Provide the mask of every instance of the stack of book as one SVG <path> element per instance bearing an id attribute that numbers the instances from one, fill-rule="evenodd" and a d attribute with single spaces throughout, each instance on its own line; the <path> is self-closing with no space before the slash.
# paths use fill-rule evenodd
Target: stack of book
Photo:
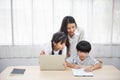
<path id="1" fill-rule="evenodd" d="M 25 69 L 14 68 L 11 73 L 10 75 L 23 75 L 25 71 Z"/>

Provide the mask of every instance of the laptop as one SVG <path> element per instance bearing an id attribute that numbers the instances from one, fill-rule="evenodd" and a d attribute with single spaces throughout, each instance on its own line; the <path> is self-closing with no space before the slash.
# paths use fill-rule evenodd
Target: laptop
<path id="1" fill-rule="evenodd" d="M 65 70 L 65 68 L 63 64 L 65 61 L 65 56 L 63 55 L 40 55 L 39 60 L 40 66 L 40 70 Z"/>

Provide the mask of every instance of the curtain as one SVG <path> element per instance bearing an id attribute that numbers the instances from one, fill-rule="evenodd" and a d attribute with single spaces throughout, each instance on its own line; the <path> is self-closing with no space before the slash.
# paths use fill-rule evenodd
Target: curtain
<path id="1" fill-rule="evenodd" d="M 12 35 L 11 22 L 11 9 L 10 0 L 0 0 L 0 45 L 12 45 Z"/>
<path id="2" fill-rule="evenodd" d="M 52 37 L 53 33 L 59 31 L 63 17 L 67 15 L 70 15 L 74 17 L 77 23 L 78 27 L 83 27 L 85 31 L 85 35 L 86 39 L 87 40 L 95 44 L 120 44 L 120 0 L 0 0 L 0 45 L 37 45 L 45 43 L 50 41 Z"/>

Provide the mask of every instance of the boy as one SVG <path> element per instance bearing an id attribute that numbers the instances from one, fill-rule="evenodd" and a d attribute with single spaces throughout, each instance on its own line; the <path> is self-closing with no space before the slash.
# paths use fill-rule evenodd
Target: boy
<path id="1" fill-rule="evenodd" d="M 71 68 L 82 68 L 82 66 L 90 66 L 85 69 L 86 72 L 90 72 L 97 69 L 101 68 L 102 65 L 101 64 L 99 61 L 89 56 L 89 53 L 91 49 L 91 44 L 89 42 L 85 41 L 80 41 L 77 45 L 76 47 L 78 56 L 75 58 L 71 57 L 66 60 L 66 65 Z"/>

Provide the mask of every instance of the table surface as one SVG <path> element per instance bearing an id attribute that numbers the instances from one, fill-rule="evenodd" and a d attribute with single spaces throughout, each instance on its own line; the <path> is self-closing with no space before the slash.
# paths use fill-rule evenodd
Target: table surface
<path id="1" fill-rule="evenodd" d="M 40 67 L 38 66 L 11 66 L 7 67 L 4 71 L 0 73 L 0 80 L 120 80 L 120 71 L 118 69 L 111 65 L 103 65 L 102 68 L 97 70 L 93 71 L 94 76 L 92 77 L 77 77 L 73 76 L 72 71 L 70 68 L 68 68 L 64 71 L 40 71 Z M 20 75 L 12 76 L 10 74 L 13 69 L 14 68 L 18 68 L 22 69 L 22 68 L 27 70 L 25 72 L 24 75 Z"/>

